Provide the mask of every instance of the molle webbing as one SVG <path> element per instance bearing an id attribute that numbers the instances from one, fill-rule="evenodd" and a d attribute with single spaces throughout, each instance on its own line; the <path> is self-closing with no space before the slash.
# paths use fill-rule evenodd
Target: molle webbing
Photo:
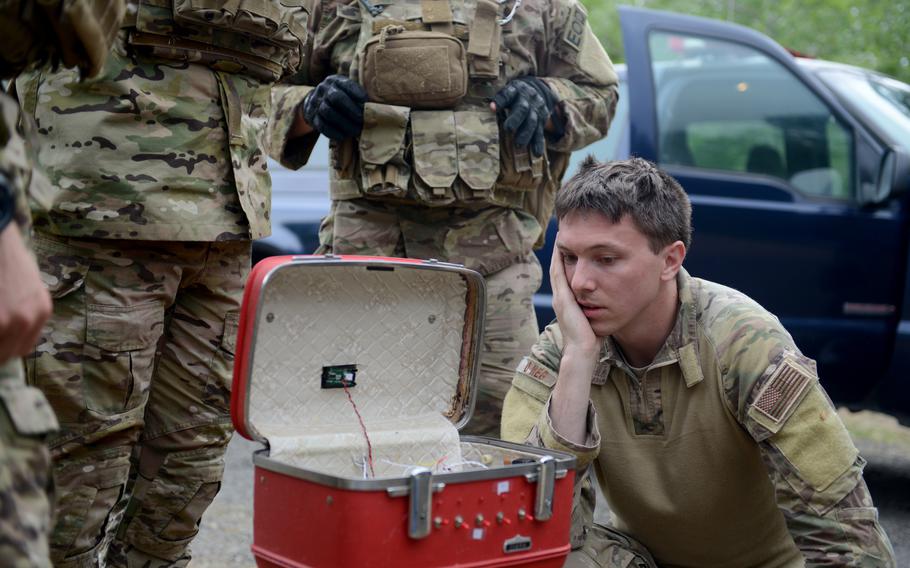
<path id="1" fill-rule="evenodd" d="M 266 0 L 238 0 L 227 2 L 220 0 L 130 0 L 131 12 L 126 24 L 131 30 L 129 41 L 132 46 L 154 57 L 199 63 L 224 72 L 245 74 L 265 82 L 273 82 L 300 68 L 305 47 L 309 14 L 304 7 L 306 0 L 287 0 L 280 3 Z"/>
<path id="2" fill-rule="evenodd" d="M 425 30 L 426 26 L 422 22 L 402 20 L 374 20 L 372 23 L 372 34 L 375 35 L 379 34 L 383 28 L 390 26 L 400 27 L 409 31 L 416 31 Z M 470 32 L 467 25 L 456 22 L 452 26 L 452 30 L 450 34 L 462 41 L 468 41 Z"/>
<path id="3" fill-rule="evenodd" d="M 331 195 L 334 201 L 364 197 L 395 203 L 421 204 L 433 207 L 485 207 L 491 205 L 525 209 L 529 192 L 539 192 L 545 183 L 545 159 L 500 152 L 500 133 L 496 115 L 489 110 L 489 102 L 498 86 L 502 45 L 501 8 L 495 0 L 477 0 L 476 7 L 465 13 L 461 4 L 453 5 L 447 0 L 407 0 L 385 5 L 383 11 L 371 11 L 366 3 L 360 1 L 361 28 L 355 57 L 349 71 L 351 78 L 361 83 L 369 95 L 362 134 L 358 142 L 333 145 L 333 166 L 336 172 L 331 181 Z"/>

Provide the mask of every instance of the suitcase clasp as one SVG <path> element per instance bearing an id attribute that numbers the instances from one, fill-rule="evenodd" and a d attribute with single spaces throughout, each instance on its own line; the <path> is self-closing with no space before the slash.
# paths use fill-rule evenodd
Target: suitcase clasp
<path id="1" fill-rule="evenodd" d="M 431 530 L 431 514 L 433 487 L 431 470 L 424 467 L 413 468 L 410 474 L 409 489 L 409 507 L 408 534 L 411 539 L 420 539 L 429 535 Z"/>
<path id="2" fill-rule="evenodd" d="M 544 521 L 548 520 L 552 517 L 553 507 L 553 498 L 555 487 L 555 479 L 557 478 L 556 465 L 556 461 L 552 456 L 546 455 L 539 459 L 536 473 L 527 475 L 527 479 L 531 482 L 537 481 L 537 488 L 535 494 L 534 517 L 540 521 Z"/>

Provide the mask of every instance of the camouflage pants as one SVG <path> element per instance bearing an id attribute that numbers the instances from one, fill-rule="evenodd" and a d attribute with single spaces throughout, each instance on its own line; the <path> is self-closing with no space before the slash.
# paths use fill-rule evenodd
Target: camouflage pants
<path id="1" fill-rule="evenodd" d="M 470 434 L 499 437 L 502 403 L 518 363 L 530 350 L 539 335 L 532 294 L 541 286 L 542 268 L 531 250 L 536 234 L 506 215 L 503 227 L 482 218 L 466 219 L 451 210 L 393 206 L 356 200 L 336 202 L 321 227 L 319 253 L 374 255 L 413 258 L 430 258 L 463 264 L 485 275 L 487 300 L 478 394 L 472 419 L 462 432 Z"/>
<path id="2" fill-rule="evenodd" d="M 594 524 L 588 528 L 584 544 L 581 548 L 572 551 L 564 564 L 564 568 L 658 568 L 650 553 L 641 543 L 619 531 L 610 527 Z"/>
<path id="3" fill-rule="evenodd" d="M 39 234 L 34 245 L 43 277 L 54 299 L 54 311 L 28 364 L 28 381 L 43 391 L 59 417 L 62 430 L 50 439 L 55 481 L 60 495 L 51 542 L 51 557 L 57 567 L 126 566 L 186 566 L 190 557 L 188 546 L 197 531 L 200 518 L 218 491 L 224 466 L 223 455 L 232 432 L 229 415 L 230 385 L 239 305 L 250 259 L 250 242 L 209 243 L 129 241 L 56 237 Z"/>
<path id="4" fill-rule="evenodd" d="M 51 521 L 52 482 L 50 457 L 45 441 L 46 434 L 56 429 L 57 423 L 51 410 L 41 393 L 25 385 L 22 360 L 16 359 L 0 364 L 0 564 L 12 568 L 50 568 L 48 539 Z"/>

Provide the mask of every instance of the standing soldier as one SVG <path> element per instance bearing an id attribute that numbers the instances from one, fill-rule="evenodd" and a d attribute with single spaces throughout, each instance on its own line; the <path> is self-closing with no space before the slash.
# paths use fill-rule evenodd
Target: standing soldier
<path id="1" fill-rule="evenodd" d="M 44 437 L 57 428 L 57 421 L 43 394 L 25 383 L 21 357 L 29 354 L 51 310 L 50 297 L 41 282 L 39 271 L 29 250 L 30 221 L 26 195 L 43 205 L 50 189 L 47 179 L 36 169 L 33 125 L 21 116 L 16 101 L 0 93 L 0 503 L 0 557 L 4 566 L 29 568 L 50 566 L 48 541 L 51 519 L 51 463 Z M 115 1 L 39 2 L 22 0 L 4 3 L 0 10 L 0 31 L 5 39 L 4 48 L 0 53 L 0 78 L 8 80 L 28 66 L 49 57 L 66 65 L 79 66 L 82 73 L 91 74 L 100 69 L 124 10 L 123 2 Z"/>
<path id="2" fill-rule="evenodd" d="M 165 0 L 130 0 L 126 21 L 99 76 L 86 80 L 69 71 L 44 68 L 20 77 L 16 84 L 23 109 L 38 122 L 42 159 L 54 188 L 50 209 L 35 211 L 36 250 L 43 277 L 54 300 L 54 311 L 28 364 L 28 381 L 44 391 L 62 426 L 50 442 L 59 497 L 50 553 L 56 567 L 123 566 L 186 566 L 201 516 L 219 490 L 231 428 L 228 408 L 239 304 L 250 261 L 250 239 L 269 235 L 270 186 L 264 149 L 270 135 L 280 144 L 291 120 L 278 116 L 267 131 L 272 96 L 302 98 L 309 88 L 271 88 L 275 80 L 299 67 L 307 38 L 308 11 L 304 1 L 188 2 Z"/>
<path id="3" fill-rule="evenodd" d="M 533 343 L 538 330 L 531 297 L 540 284 L 541 270 L 531 248 L 542 243 L 553 200 L 571 152 L 604 137 L 616 106 L 618 81 L 609 58 L 588 25 L 585 10 L 576 0 L 410 0 L 378 3 L 331 0 L 321 3 L 313 16 L 319 25 L 307 81 L 318 86 L 302 105 L 301 133 L 311 127 L 332 140 L 331 211 L 320 229 L 321 252 L 430 258 L 459 263 L 482 272 L 487 282 L 487 308 L 480 391 L 472 433 L 497 435 L 501 405 L 516 363 Z M 298 168 L 305 159 L 305 151 L 283 155 L 285 165 Z"/>

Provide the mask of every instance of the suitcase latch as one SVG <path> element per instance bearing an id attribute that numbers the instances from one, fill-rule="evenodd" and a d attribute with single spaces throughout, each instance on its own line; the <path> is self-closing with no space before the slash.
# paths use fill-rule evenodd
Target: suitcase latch
<path id="1" fill-rule="evenodd" d="M 420 539 L 429 535 L 431 531 L 431 514 L 433 486 L 432 481 L 432 472 L 429 468 L 420 467 L 411 471 L 410 478 L 408 534 L 410 538 Z"/>
<path id="2" fill-rule="evenodd" d="M 551 455 L 543 456 L 539 459 L 536 473 L 527 475 L 528 480 L 533 483 L 536 479 L 537 485 L 535 494 L 534 517 L 540 521 L 544 521 L 548 520 L 552 517 L 553 507 L 553 498 L 555 487 L 555 480 L 557 476 L 556 469 L 556 461 Z"/>
<path id="3" fill-rule="evenodd" d="M 444 490 L 445 483 L 432 483 L 432 473 L 430 469 L 423 467 L 416 467 L 411 470 L 408 486 L 397 486 L 387 488 L 387 494 L 391 497 L 398 497 L 409 496 L 408 519 L 408 535 L 414 539 L 420 539 L 429 535 L 431 531 L 432 508 L 432 494 Z"/>

